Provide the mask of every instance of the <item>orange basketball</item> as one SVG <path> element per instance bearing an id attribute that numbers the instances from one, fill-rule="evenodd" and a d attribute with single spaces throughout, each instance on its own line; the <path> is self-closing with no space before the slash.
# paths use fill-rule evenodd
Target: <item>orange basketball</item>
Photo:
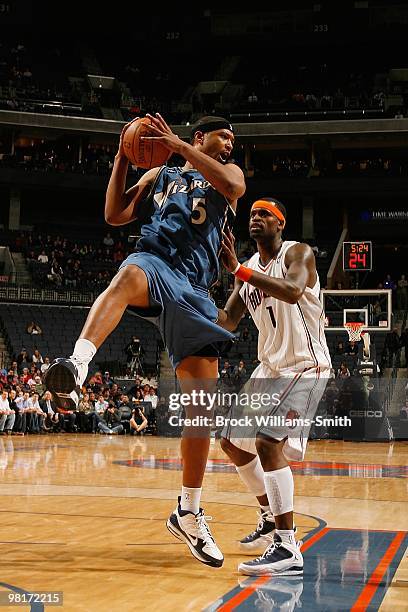
<path id="1" fill-rule="evenodd" d="M 152 140 L 144 140 L 140 138 L 143 136 L 155 136 L 154 132 L 148 128 L 152 123 L 151 119 L 144 117 L 133 122 L 126 130 L 123 139 L 123 148 L 126 156 L 133 165 L 141 168 L 148 169 L 162 165 L 167 161 L 170 156 L 170 151 L 159 142 Z"/>

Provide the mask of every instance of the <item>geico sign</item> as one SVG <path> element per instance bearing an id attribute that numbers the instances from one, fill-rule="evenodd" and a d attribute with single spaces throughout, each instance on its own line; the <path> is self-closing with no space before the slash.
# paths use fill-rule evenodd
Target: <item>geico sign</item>
<path id="1" fill-rule="evenodd" d="M 369 410 L 351 410 L 349 414 L 350 417 L 366 417 L 382 418 L 383 414 L 381 410 L 375 410 L 377 411 Z"/>

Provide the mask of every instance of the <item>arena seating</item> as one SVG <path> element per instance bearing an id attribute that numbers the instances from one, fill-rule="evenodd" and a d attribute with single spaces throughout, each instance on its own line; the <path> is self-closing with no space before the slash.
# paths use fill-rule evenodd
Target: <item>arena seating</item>
<path id="1" fill-rule="evenodd" d="M 84 323 L 89 310 L 88 308 L 78 307 L 39 306 L 15 304 L 0 304 L 0 317 L 10 353 L 18 354 L 23 346 L 32 354 L 34 348 L 38 348 L 43 357 L 48 356 L 52 359 L 59 356 L 67 356 L 71 354 L 75 342 Z M 157 352 L 158 343 L 160 336 L 154 327 L 135 316 L 125 313 L 122 321 L 100 349 L 90 367 L 90 371 L 94 371 L 102 367 L 106 368 L 108 363 L 126 362 L 124 349 L 134 334 L 139 337 L 145 352 L 146 370 L 156 372 Z M 31 335 L 27 333 L 26 328 L 31 321 L 38 323 L 44 332 L 40 335 Z"/>

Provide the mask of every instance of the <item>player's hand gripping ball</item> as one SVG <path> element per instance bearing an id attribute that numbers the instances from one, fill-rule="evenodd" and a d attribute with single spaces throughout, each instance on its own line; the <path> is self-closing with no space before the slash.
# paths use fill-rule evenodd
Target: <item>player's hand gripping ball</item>
<path id="1" fill-rule="evenodd" d="M 140 137 L 145 136 L 155 136 L 154 132 L 148 128 L 152 123 L 150 118 L 144 117 L 132 122 L 129 127 L 125 130 L 123 137 L 123 150 L 126 156 L 129 160 L 131 164 L 141 168 L 148 169 L 160 166 L 166 163 L 171 153 L 168 148 L 164 147 L 161 143 L 154 140 L 145 140 Z"/>

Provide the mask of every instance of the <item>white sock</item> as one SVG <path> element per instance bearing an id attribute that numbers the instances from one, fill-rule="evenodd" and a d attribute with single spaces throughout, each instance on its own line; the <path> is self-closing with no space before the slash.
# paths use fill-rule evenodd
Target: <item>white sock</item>
<path id="1" fill-rule="evenodd" d="M 293 511 L 294 484 L 292 472 L 289 466 L 287 466 L 278 470 L 269 471 L 264 473 L 265 488 L 272 513 L 275 517 L 289 512 Z"/>
<path id="2" fill-rule="evenodd" d="M 295 537 L 294 532 L 293 530 L 280 530 L 276 529 L 275 532 L 278 536 L 279 535 L 283 543 L 287 543 L 292 545 L 296 545 L 296 541 Z"/>
<path id="3" fill-rule="evenodd" d="M 72 353 L 71 358 L 81 363 L 89 364 L 89 363 L 97 352 L 95 345 L 90 341 L 84 338 L 80 338 L 82 339 L 78 339 L 75 345 L 73 355 Z"/>
<path id="4" fill-rule="evenodd" d="M 264 472 L 258 456 L 256 456 L 250 462 L 242 466 L 236 466 L 236 471 L 251 493 L 253 493 L 256 497 L 260 497 L 266 493 L 265 489 Z"/>
<path id="5" fill-rule="evenodd" d="M 271 509 L 269 505 L 263 506 L 264 505 L 260 505 L 260 507 L 263 513 L 268 512 L 272 513 L 271 512 Z"/>
<path id="6" fill-rule="evenodd" d="M 180 502 L 181 510 L 191 512 L 196 515 L 200 509 L 200 500 L 201 496 L 202 488 L 191 488 L 182 486 L 181 498 Z"/>

